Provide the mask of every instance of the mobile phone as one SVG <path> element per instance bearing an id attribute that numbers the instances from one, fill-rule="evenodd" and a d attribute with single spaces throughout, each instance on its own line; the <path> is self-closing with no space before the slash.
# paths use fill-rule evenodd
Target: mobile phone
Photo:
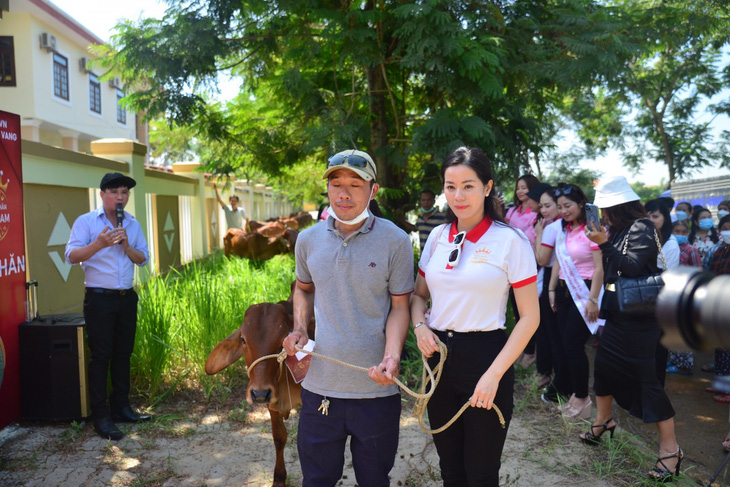
<path id="1" fill-rule="evenodd" d="M 600 229 L 600 220 L 598 207 L 596 205 L 589 203 L 585 203 L 586 218 L 586 222 L 591 222 L 596 229 Z"/>

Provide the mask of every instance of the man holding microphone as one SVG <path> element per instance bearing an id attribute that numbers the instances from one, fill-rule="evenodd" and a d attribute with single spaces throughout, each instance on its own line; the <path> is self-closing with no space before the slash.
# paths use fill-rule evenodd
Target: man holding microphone
<path id="1" fill-rule="evenodd" d="M 85 274 L 85 284 L 84 315 L 91 358 L 89 366 L 89 386 L 94 427 L 100 437 L 118 440 L 124 436 L 114 422 L 138 422 L 151 420 L 151 415 L 141 415 L 132 410 L 129 402 L 130 378 L 130 359 L 134 346 L 137 316 L 137 294 L 133 289 L 134 265 L 145 266 L 149 258 L 148 246 L 139 223 L 132 215 L 124 211 L 129 199 L 130 190 L 136 185 L 135 180 L 120 173 L 107 173 L 100 183 L 102 206 L 79 217 L 74 223 L 65 253 L 66 260 L 71 264 L 81 264 Z M 111 370 L 112 391 L 107 405 L 107 378 Z"/>

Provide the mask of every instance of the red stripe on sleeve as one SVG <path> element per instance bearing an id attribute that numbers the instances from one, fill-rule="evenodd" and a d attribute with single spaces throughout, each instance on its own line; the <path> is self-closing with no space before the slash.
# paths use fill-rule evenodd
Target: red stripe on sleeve
<path id="1" fill-rule="evenodd" d="M 423 277 L 425 278 L 425 272 L 419 268 L 418 270 L 418 274 Z"/>
<path id="2" fill-rule="evenodd" d="M 515 288 L 519 288 L 535 282 L 536 282 L 537 278 L 537 276 L 536 275 L 531 277 L 515 283 L 512 283 L 512 287 Z"/>
<path id="3" fill-rule="evenodd" d="M 549 245 L 545 243 L 541 243 L 542 246 L 552 249 L 555 247 L 550 245 Z"/>

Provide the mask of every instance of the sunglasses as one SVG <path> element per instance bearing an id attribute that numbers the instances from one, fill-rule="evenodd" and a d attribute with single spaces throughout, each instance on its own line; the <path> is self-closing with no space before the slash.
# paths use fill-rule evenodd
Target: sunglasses
<path id="1" fill-rule="evenodd" d="M 448 263 L 452 268 L 457 266 L 459 262 L 462 251 L 464 241 L 466 236 L 466 232 L 462 231 L 454 236 L 453 243 L 456 247 L 450 254 L 448 259 Z"/>
<path id="2" fill-rule="evenodd" d="M 573 190 L 573 186 L 566 186 L 564 187 L 555 189 L 554 193 L 556 197 L 558 197 L 562 195 L 566 195 L 570 194 Z"/>
<path id="3" fill-rule="evenodd" d="M 337 154 L 328 159 L 328 167 L 333 167 L 342 165 L 346 165 L 354 167 L 366 168 L 370 165 L 370 161 L 363 156 L 355 155 Z"/>

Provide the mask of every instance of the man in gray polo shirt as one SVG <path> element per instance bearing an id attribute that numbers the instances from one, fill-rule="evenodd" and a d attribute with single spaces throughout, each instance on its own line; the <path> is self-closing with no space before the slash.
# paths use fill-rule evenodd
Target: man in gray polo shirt
<path id="1" fill-rule="evenodd" d="M 370 201 L 379 189 L 375 164 L 367 153 L 348 149 L 331 157 L 324 175 L 331 204 L 328 218 L 301 233 L 296 246 L 296 287 L 294 291 L 294 329 L 284 342 L 288 355 L 293 354 L 308 341 L 307 324 L 313 312 L 316 319 L 316 352 L 353 364 L 369 368 L 369 375 L 314 357 L 303 383 L 302 404 L 297 441 L 304 487 L 335 485 L 342 476 L 345 442 L 350 437 L 353 462 L 357 483 L 362 487 L 389 486 L 388 474 L 393 466 L 397 449 L 400 412 L 400 394 L 392 379 L 398 375 L 400 356 L 409 324 L 409 296 L 413 289 L 413 250 L 408 235 L 388 220 L 374 217 L 367 210 Z"/>

